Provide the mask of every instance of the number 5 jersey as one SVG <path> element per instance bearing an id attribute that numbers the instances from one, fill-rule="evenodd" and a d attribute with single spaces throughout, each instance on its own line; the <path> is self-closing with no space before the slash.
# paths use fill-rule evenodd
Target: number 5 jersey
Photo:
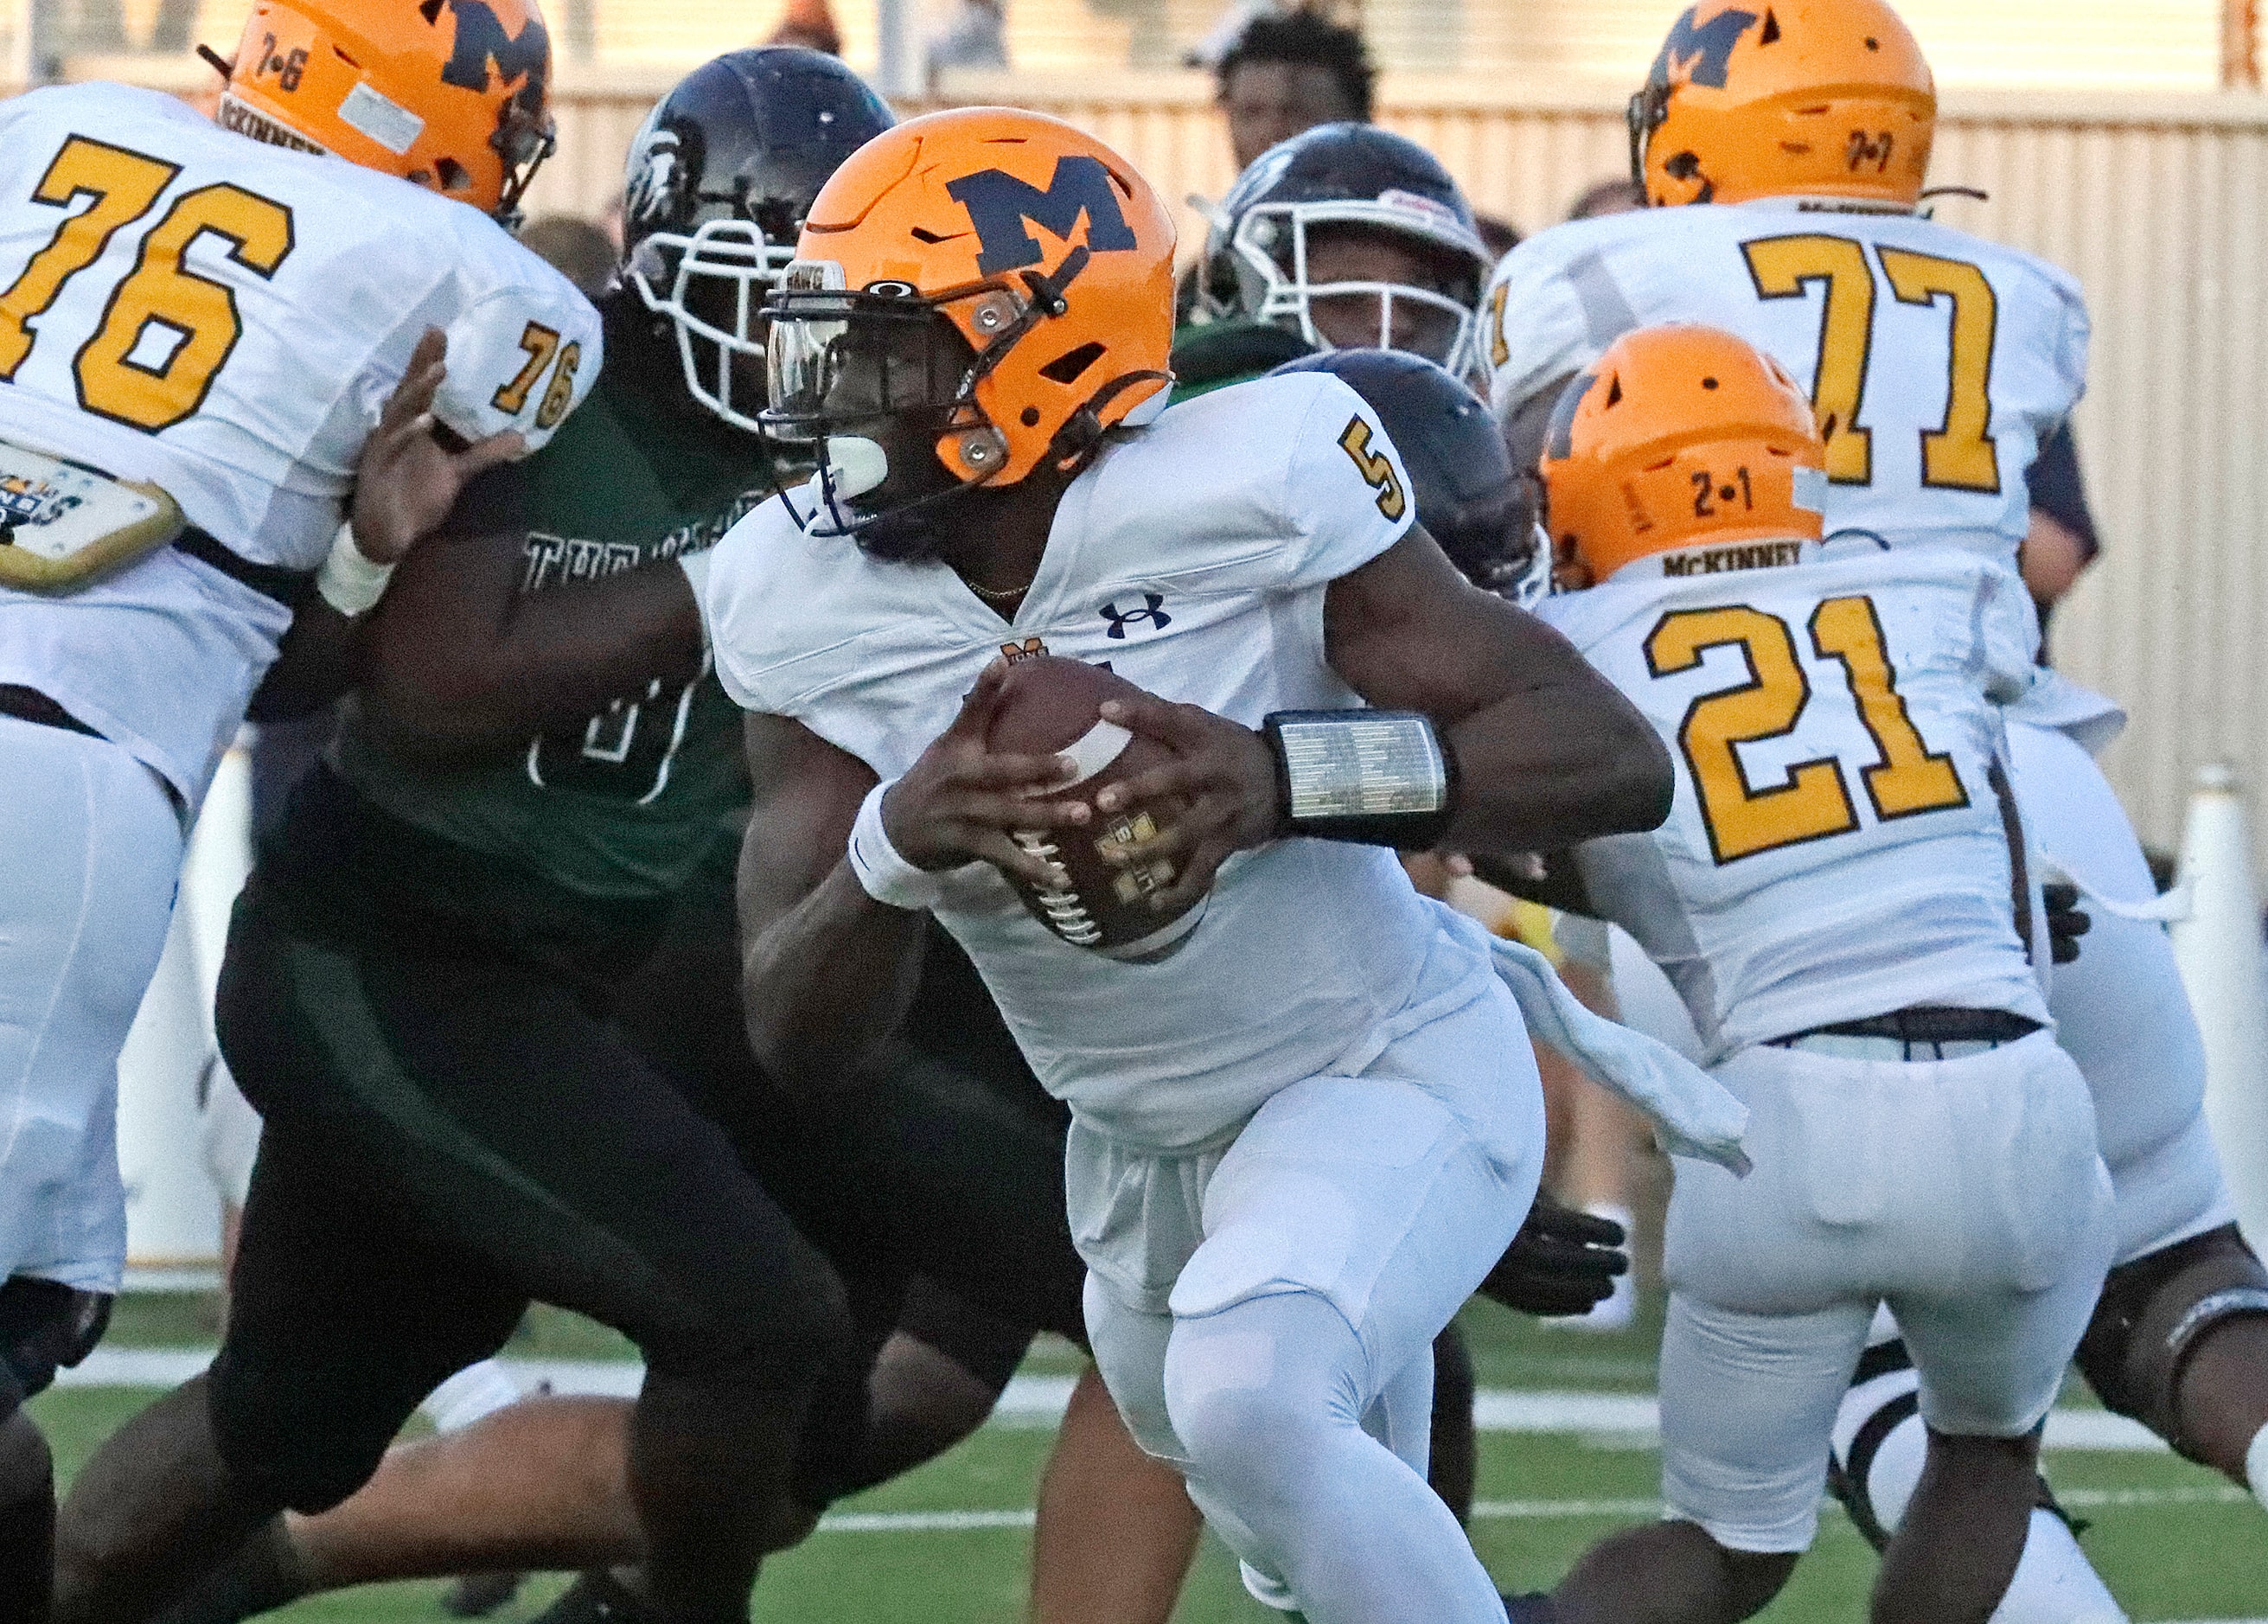
<path id="1" fill-rule="evenodd" d="M 1840 557 L 1841 543 L 1822 560 L 1721 572 L 1667 573 L 1660 567 L 1761 549 L 1693 550 L 1629 565 L 1606 585 L 1549 599 L 1539 611 L 1642 710 L 1669 747 L 1677 773 L 1672 815 L 1657 831 L 1589 842 L 1576 853 L 1582 880 L 1599 912 L 1628 928 L 1679 988 L 1713 1063 L 1742 1047 L 1828 1024 L 1926 1005 L 2004 1009 L 2044 1022 L 2048 1017 L 2030 948 L 2035 909 L 2019 825 L 2005 787 L 1999 705 L 2029 682 L 2032 609 L 2018 581 L 1988 559 L 1943 550 Z"/>
<path id="2" fill-rule="evenodd" d="M 337 159 L 269 146 L 220 128 L 169 96 L 99 82 L 35 92 L 0 105 L 0 439 L 115 476 L 161 486 L 184 511 L 192 534 L 67 595 L 0 590 L 0 683 L 33 686 L 157 771 L 193 808 L 291 618 L 289 602 L 328 549 L 367 434 L 428 327 L 448 336 L 448 378 L 434 406 L 438 421 L 469 441 L 509 428 L 540 446 L 573 408 L 600 365 L 597 315 L 571 285 L 473 207 Z"/>

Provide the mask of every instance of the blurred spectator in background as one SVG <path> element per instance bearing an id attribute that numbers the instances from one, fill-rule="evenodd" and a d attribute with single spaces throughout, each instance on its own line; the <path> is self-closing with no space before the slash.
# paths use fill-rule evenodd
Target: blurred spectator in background
<path id="1" fill-rule="evenodd" d="M 828 0 L 790 0 L 781 21 L 763 41 L 767 45 L 800 47 L 839 56 L 842 51 L 841 36 Z"/>
<path id="2" fill-rule="evenodd" d="M 945 26 L 928 40 L 925 48 L 925 76 L 933 89 L 940 73 L 950 70 L 1005 71 L 1010 65 L 1005 36 L 1005 0 L 958 0 Z"/>
<path id="3" fill-rule="evenodd" d="M 2047 663 L 2046 634 L 2052 609 L 2098 555 L 2101 544 L 2086 499 L 2074 438 L 2068 422 L 2041 441 L 2036 458 L 2027 476 L 2031 506 L 2029 532 L 2019 556 L 2022 575 L 2037 607 L 2043 634 L 2041 662 Z"/>
<path id="4" fill-rule="evenodd" d="M 1571 207 L 1567 217 L 1572 222 L 1635 210 L 1644 206 L 1644 194 L 1635 181 L 1626 177 L 1616 177 L 1596 181 L 1580 195 Z"/>
<path id="5" fill-rule="evenodd" d="M 1375 72 L 1361 34 L 1304 8 L 1285 13 L 1264 10 L 1249 20 L 1215 66 L 1219 105 L 1226 117 L 1234 159 L 1240 173 L 1267 150 L 1322 123 L 1372 120 Z"/>
<path id="6" fill-rule="evenodd" d="M 601 225 L 581 218 L 563 214 L 547 214 L 530 221 L 519 234 L 522 244 L 562 273 L 586 297 L 596 298 L 610 283 L 618 255 L 615 240 Z"/>

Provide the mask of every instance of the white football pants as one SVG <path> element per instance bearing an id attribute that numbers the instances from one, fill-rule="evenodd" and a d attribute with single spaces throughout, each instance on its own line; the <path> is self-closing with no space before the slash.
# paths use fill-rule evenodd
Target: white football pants
<path id="1" fill-rule="evenodd" d="M 2162 925 L 2120 919 L 2097 907 L 2076 962 L 2054 967 L 2050 1004 L 2059 1043 L 2078 1064 L 2094 1096 L 2102 1149 L 2116 1190 L 2117 1262 L 2127 1262 L 2233 1221 L 2234 1209 L 2204 1115 L 2205 1063 L 2201 1042 Z M 2034 849 L 2111 898 L 2142 902 L 2156 894 L 2146 861 L 2120 802 L 2089 754 L 2065 734 L 2012 720 L 2007 727 L 2014 791 Z"/>
<path id="2" fill-rule="evenodd" d="M 172 802 L 154 774 L 116 745 L 82 734 L 0 715 L 0 1278 L 20 1273 L 54 1280 L 82 1291 L 116 1292 L 126 1252 L 124 1203 L 116 1152 L 117 1059 L 165 945 L 185 840 Z"/>
<path id="3" fill-rule="evenodd" d="M 1736 1052 L 1712 1073 L 1751 1110 L 1747 1141 L 1756 1170 L 1743 1180 L 1706 1163 L 1679 1163 L 1665 1242 L 1665 1274 L 1673 1292 L 1660 1361 L 1664 1502 L 1673 1516 L 1698 1524 L 1725 1547 L 1754 1552 L 1799 1552 L 1814 1539 L 1834 1421 L 1880 1303 L 1892 1307 L 1920 1372 L 1922 1414 L 1943 1433 L 2020 1436 L 2043 1418 L 2092 1310 L 2112 1248 L 2110 1181 L 2096 1152 L 2094 1115 L 2083 1079 L 2045 1031 L 1967 1058 L 1926 1062 L 1867 1061 L 1764 1046 Z"/>
<path id="4" fill-rule="evenodd" d="M 1540 1082 L 1513 997 L 1491 977 L 1474 1001 L 1394 1042 L 1359 1077 L 1312 1077 L 1273 1095 L 1225 1149 L 1173 1155 L 1137 1150 L 1076 1123 L 1066 1156 L 1074 1232 L 1090 1255 L 1086 1316 L 1099 1369 L 1138 1443 L 1183 1470 L 1193 1498 L 1244 1564 L 1256 1594 L 1298 1607 L 1313 1624 L 1501 1624 L 1502 1603 L 1461 1527 L 1425 1482 L 1432 1340 L 1509 1245 L 1535 1196 L 1544 1144 Z M 1128 1278 L 1129 1263 L 1171 1287 L 1162 1305 L 1107 1282 Z M 1099 1214 L 1119 1214 L 1108 1242 L 1097 1240 Z"/>

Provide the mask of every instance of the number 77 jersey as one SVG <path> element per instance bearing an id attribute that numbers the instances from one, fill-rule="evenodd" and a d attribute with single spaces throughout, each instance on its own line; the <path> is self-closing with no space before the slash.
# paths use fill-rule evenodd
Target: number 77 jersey
<path id="1" fill-rule="evenodd" d="M 1916 216 L 1827 211 L 1774 201 L 1651 209 L 1557 226 L 1523 242 L 1502 262 L 1490 286 L 1477 340 L 1498 416 L 1507 419 L 1539 392 L 1590 365 L 1623 332 L 1666 321 L 1700 321 L 1731 330 L 1774 358 L 1809 392 L 1827 447 L 1826 530 L 1868 529 L 1892 543 L 1952 543 L 2012 564 L 2029 522 L 2026 476 L 2043 436 L 2068 415 L 2083 390 L 2089 326 L 2076 280 L 2040 259 Z"/>
<path id="2" fill-rule="evenodd" d="M 1827 1024 L 1929 1004 L 2002 1009 L 2047 1020 L 2031 956 L 2030 877 L 2001 764 L 1999 705 L 2029 682 L 2031 609 L 2018 581 L 1986 559 L 1943 551 L 1864 554 L 1726 573 L 1617 579 L 1547 600 L 1539 610 L 1646 714 L 1669 749 L 1677 776 L 1671 815 L 1657 831 L 1587 843 L 1577 857 L 1591 899 L 1635 936 L 1678 986 L 1714 1061 L 1738 1048 Z"/>

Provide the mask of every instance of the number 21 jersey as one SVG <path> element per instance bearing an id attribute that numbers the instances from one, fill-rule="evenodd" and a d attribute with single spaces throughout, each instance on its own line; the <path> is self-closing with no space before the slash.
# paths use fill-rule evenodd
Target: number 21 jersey
<path id="1" fill-rule="evenodd" d="M 366 436 L 426 328 L 447 335 L 449 377 L 434 405 L 438 421 L 469 440 L 512 428 L 539 446 L 579 400 L 600 362 L 597 315 L 569 283 L 474 208 L 335 158 L 273 147 L 223 129 L 170 96 L 95 82 L 38 91 L 0 105 L 0 438 L 168 491 L 193 525 L 247 565 L 291 576 L 314 570 L 329 545 Z M 0 588 L 0 682 L 34 686 L 156 770 L 194 807 L 290 616 L 276 595 L 171 547 L 69 594 L 46 597 Z"/>
<path id="2" fill-rule="evenodd" d="M 1558 225 L 1520 244 L 1494 273 L 1477 337 L 1497 414 L 1505 417 L 1556 380 L 1588 366 L 1624 332 L 1663 322 L 1697 321 L 1728 329 L 1777 358 L 1810 395 L 1827 444 L 1826 530 L 1866 528 L 1894 544 L 1932 542 L 1964 546 L 2011 566 L 2029 523 L 2026 478 L 2042 436 L 2067 417 L 2083 390 L 2089 328 L 2075 279 L 2038 258 L 1916 216 L 1829 211 L 1778 200 L 1652 209 Z"/>
<path id="3" fill-rule="evenodd" d="M 1725 573 L 1642 576 L 1643 559 L 1603 586 L 1546 600 L 1541 612 L 1646 714 L 1669 748 L 1677 774 L 1671 816 L 1657 831 L 1587 842 L 1577 853 L 1585 887 L 1606 916 L 1627 927 L 1678 986 L 1713 1063 L 1744 1045 L 1921 1004 L 2005 1009 L 2045 1022 L 2046 1012 L 2019 919 L 2009 823 L 2003 816 L 1999 706 L 2028 682 L 2031 609 L 2019 583 L 1992 562 L 1944 550 L 1861 556 Z"/>

